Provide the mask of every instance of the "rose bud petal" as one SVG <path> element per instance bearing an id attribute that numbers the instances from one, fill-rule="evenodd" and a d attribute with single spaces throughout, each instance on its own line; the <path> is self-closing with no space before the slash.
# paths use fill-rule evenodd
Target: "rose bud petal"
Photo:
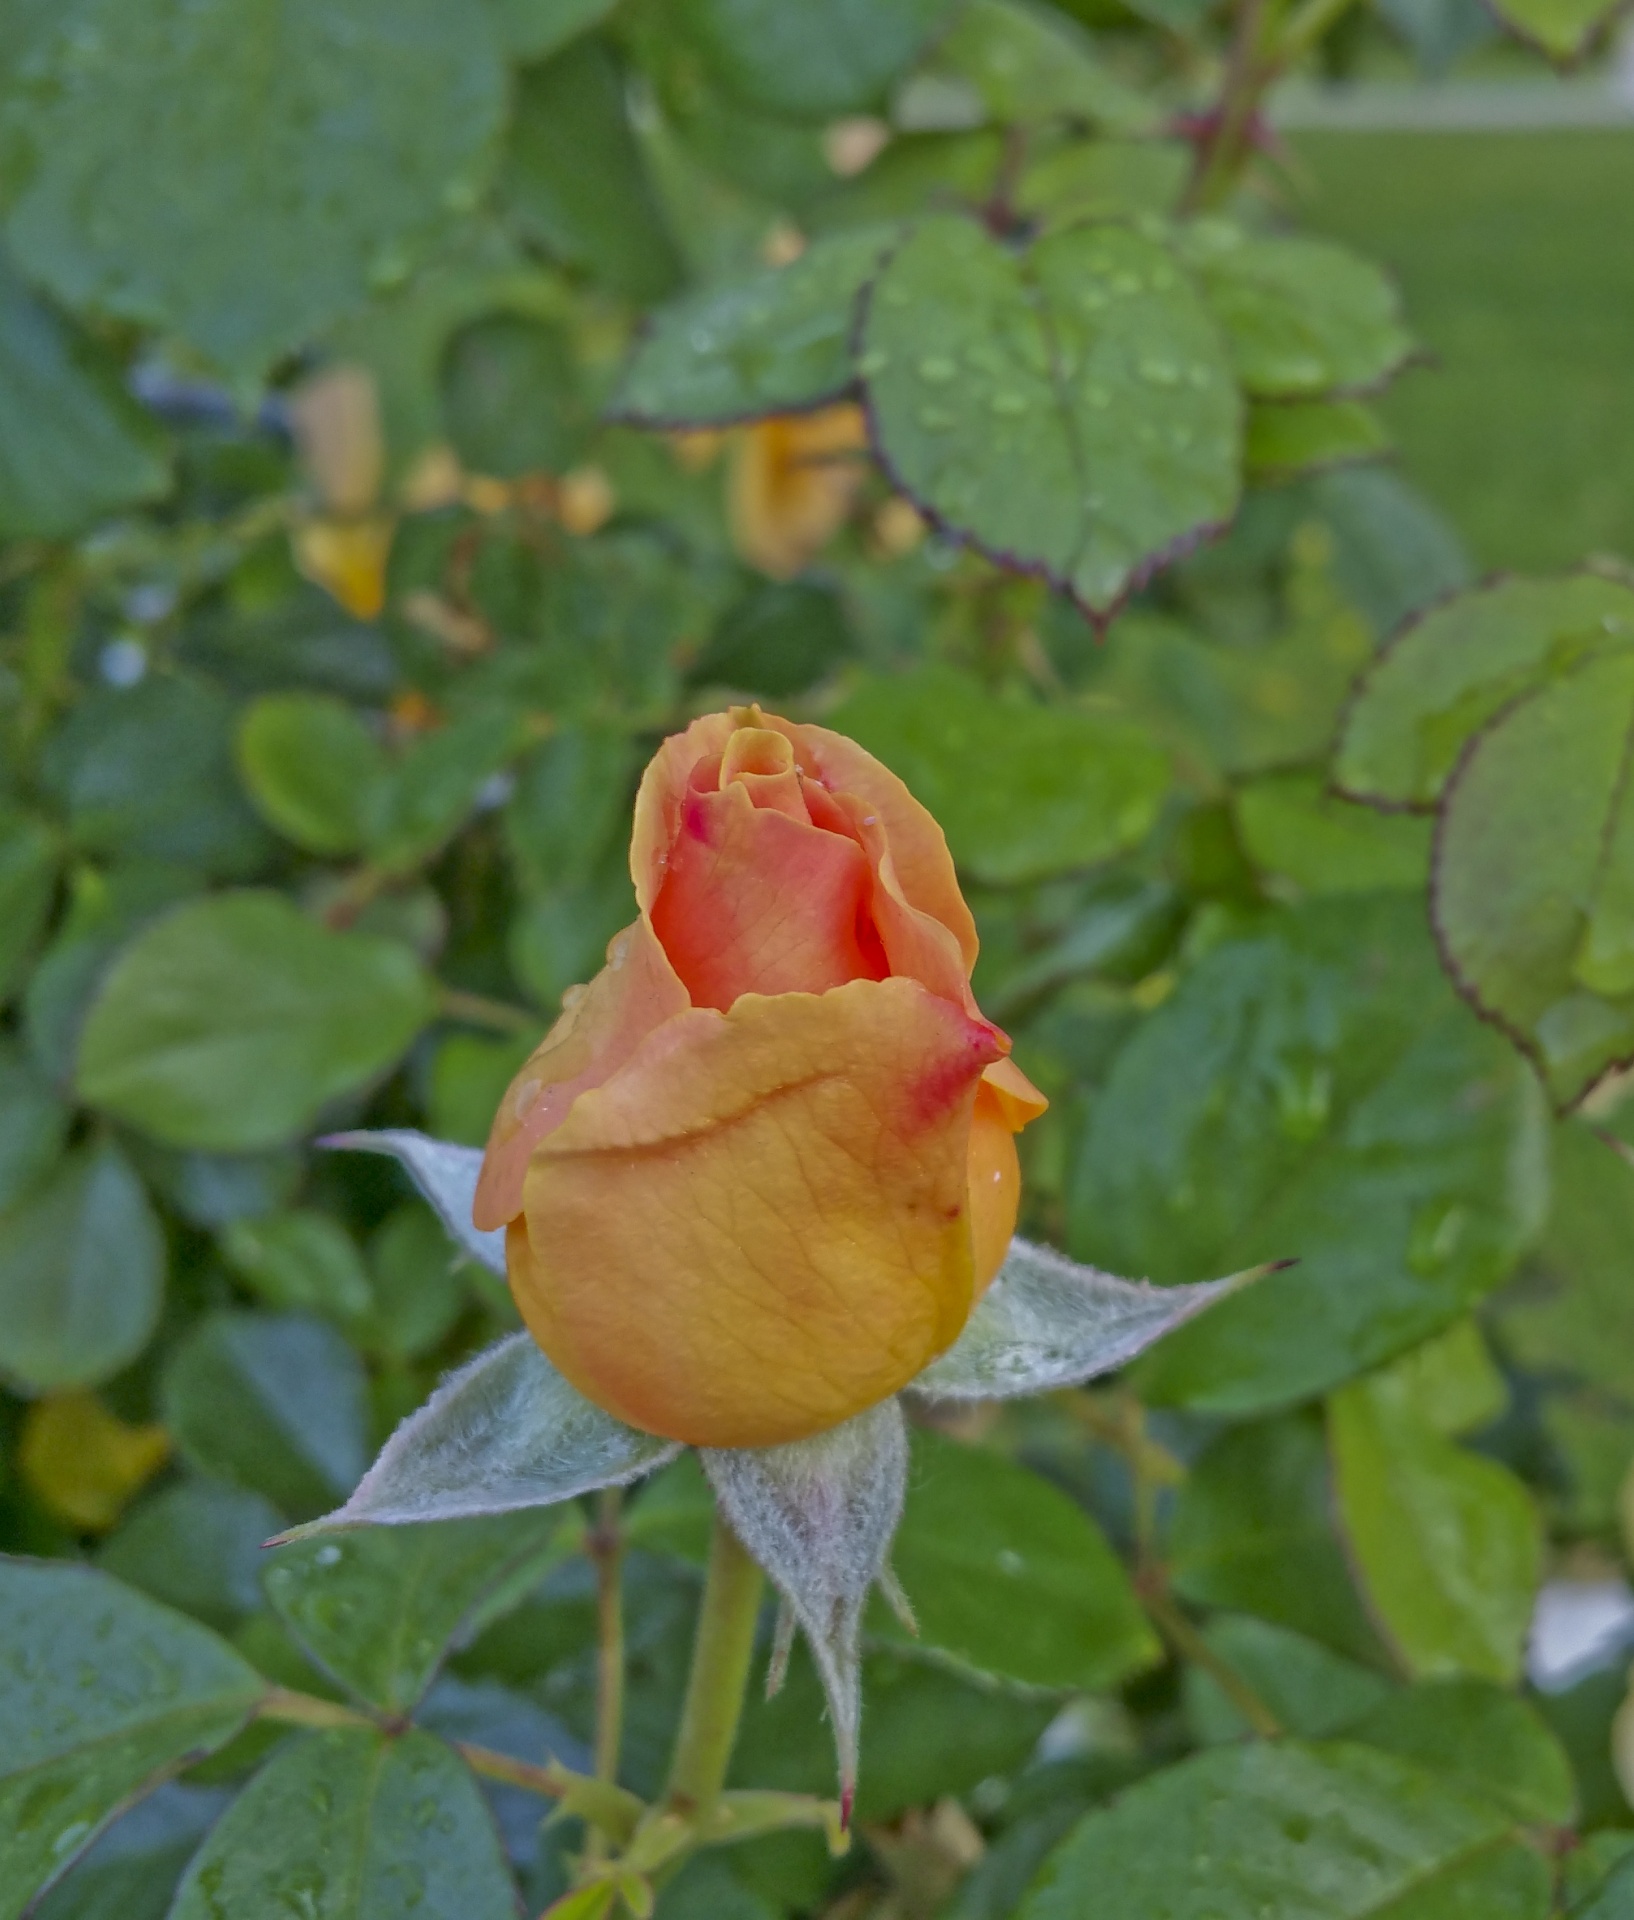
<path id="1" fill-rule="evenodd" d="M 640 919 L 612 943 L 604 971 L 568 998 L 562 1017 L 517 1076 L 496 1117 L 473 1212 L 479 1228 L 506 1226 L 511 1285 L 527 1326 L 564 1376 L 618 1418 L 669 1438 L 714 1447 L 773 1445 L 827 1429 L 898 1391 L 951 1344 L 1006 1254 L 1020 1197 L 1014 1136 L 1046 1103 L 1008 1058 L 1008 1040 L 979 1014 L 968 987 L 977 941 L 940 829 L 895 776 L 842 735 L 742 709 L 706 717 L 659 748 L 638 794 L 631 855 Z"/>

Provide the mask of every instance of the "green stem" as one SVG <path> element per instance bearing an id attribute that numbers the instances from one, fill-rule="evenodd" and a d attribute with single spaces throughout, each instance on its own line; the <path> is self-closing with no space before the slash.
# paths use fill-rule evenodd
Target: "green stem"
<path id="1" fill-rule="evenodd" d="M 610 1783 L 590 1779 L 551 1760 L 539 1766 L 470 1742 L 455 1741 L 451 1743 L 473 1772 L 491 1780 L 563 1802 L 618 1841 L 628 1840 L 644 1810 L 640 1799 Z M 403 1725 L 336 1702 L 281 1687 L 271 1687 L 256 1707 L 259 1718 L 316 1729 L 359 1728 L 388 1733 L 401 1732 Z"/>
<path id="2" fill-rule="evenodd" d="M 714 1807 L 723 1788 L 737 1732 L 752 1659 L 762 1586 L 762 1573 L 718 1512 L 715 1518 L 706 1584 L 697 1627 L 687 1693 L 673 1756 L 667 1796 L 668 1805 L 692 1819 L 708 1814 Z"/>
<path id="3" fill-rule="evenodd" d="M 625 1664 L 622 1588 L 623 1537 L 620 1522 L 622 1490 L 616 1487 L 603 1490 L 599 1496 L 596 1522 L 586 1538 L 586 1549 L 595 1570 L 597 1592 L 598 1647 L 596 1728 L 594 1751 L 594 1771 L 597 1781 L 616 1785 L 621 1744 L 624 1704 Z M 599 1833 L 591 1833 L 590 1857 L 600 1857 L 602 1851 Z"/>
<path id="4" fill-rule="evenodd" d="M 445 1018 L 503 1033 L 540 1033 L 546 1022 L 535 1012 L 465 990 L 445 986 L 440 991 L 440 1012 Z"/>
<path id="5" fill-rule="evenodd" d="M 1277 1738 L 1286 1730 L 1266 1703 L 1217 1652 L 1153 1579 L 1137 1579 L 1137 1592 L 1151 1619 L 1177 1654 L 1210 1674 L 1258 1737 Z"/>

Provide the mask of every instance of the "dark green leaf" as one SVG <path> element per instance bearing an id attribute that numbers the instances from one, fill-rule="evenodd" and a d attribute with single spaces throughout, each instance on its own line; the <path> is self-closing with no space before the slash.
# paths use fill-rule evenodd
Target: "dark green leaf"
<path id="1" fill-rule="evenodd" d="M 527 735 L 521 716 L 509 708 L 483 708 L 454 720 L 420 738 L 398 764 L 370 834 L 371 859 L 389 870 L 409 870 L 431 856 L 462 824 L 490 779 L 519 751 Z"/>
<path id="2" fill-rule="evenodd" d="M 510 55 L 517 60 L 535 60 L 544 58 L 602 19 L 612 8 L 614 0 L 490 0 Z"/>
<path id="3" fill-rule="evenodd" d="M 19 117 L 35 163 L 11 214 L 9 234 L 20 265 L 72 307 L 95 307 L 181 335 L 248 390 L 272 362 L 408 271 L 417 252 L 454 211 L 469 211 L 483 189 L 504 104 L 504 67 L 486 9 L 445 7 L 436 0 L 352 0 L 343 16 L 322 0 L 167 0 L 134 9 L 115 0 L 88 0 L 43 48 L 44 82 L 31 90 Z"/>
<path id="4" fill-rule="evenodd" d="M 1431 906 L 1447 966 L 1467 997 L 1532 1056 L 1559 1107 L 1570 1107 L 1612 1066 L 1634 1055 L 1634 801 L 1626 775 L 1634 743 L 1634 651 L 1592 657 L 1508 707 L 1472 742 L 1444 791 Z"/>
<path id="5" fill-rule="evenodd" d="M 370 1315 L 375 1300 L 356 1242 L 334 1217 L 316 1209 L 293 1209 L 234 1221 L 220 1237 L 220 1249 L 229 1267 L 268 1307 L 313 1312 L 353 1330 Z"/>
<path id="6" fill-rule="evenodd" d="M 199 892 L 203 876 L 186 869 L 140 861 L 117 865 L 106 871 L 83 866 L 72 875 L 67 912 L 35 969 L 24 994 L 25 1035 L 30 1055 L 53 1083 L 64 1087 L 72 1078 L 82 1022 L 110 963 L 133 935 L 165 909 Z"/>
<path id="7" fill-rule="evenodd" d="M 629 298 L 644 302 L 664 297 L 680 278 L 680 262 L 628 117 L 622 74 L 609 47 L 599 39 L 585 39 L 519 77 L 500 190 L 502 209 L 518 236 Z"/>
<path id="8" fill-rule="evenodd" d="M 32 1394 L 96 1384 L 139 1355 L 158 1323 L 166 1258 L 162 1233 L 140 1182 L 116 1145 L 106 1139 L 78 1148 L 46 1179 L 0 1214 L 0 1373 Z"/>
<path id="9" fill-rule="evenodd" d="M 1592 1888 L 1581 1901 L 1570 1908 L 1571 1920 L 1629 1920 L 1634 1913 L 1634 1863 L 1624 1858 L 1597 1887 Z M 1597 1842 L 1628 1840 L 1626 1835 L 1591 1835 L 1585 1852 Z"/>
<path id="10" fill-rule="evenodd" d="M 355 852 L 362 846 L 383 800 L 387 769 L 384 751 L 350 706 L 335 697 L 318 694 L 267 694 L 248 707 L 240 726 L 237 745 L 239 767 L 250 796 L 266 822 L 307 851 L 329 856 Z"/>
<path id="11" fill-rule="evenodd" d="M 393 1210 L 371 1236 L 368 1252 L 374 1304 L 367 1322 L 359 1331 L 359 1337 L 370 1350 L 396 1360 L 411 1359 L 436 1346 L 450 1330 L 468 1301 L 461 1257 L 434 1214 L 427 1207 L 410 1202 Z"/>
<path id="12" fill-rule="evenodd" d="M 1167 759 L 1143 729 L 1115 716 L 1080 708 L 994 702 L 976 680 L 949 667 L 931 666 L 902 677 L 866 681 L 829 717 L 829 724 L 856 739 L 899 774 L 942 825 L 957 863 L 974 877 L 999 884 L 1096 864 L 1146 837 L 1170 780 Z"/>
<path id="13" fill-rule="evenodd" d="M 1567 1473 L 1568 1485 L 1553 1490 L 1573 1531 L 1608 1532 L 1614 1526 L 1620 1488 L 1634 1450 L 1634 1386 L 1626 1359 L 1634 1346 L 1634 1306 L 1628 1287 L 1628 1247 L 1634 1244 L 1634 1174 L 1610 1144 L 1579 1123 L 1555 1128 L 1550 1215 L 1526 1285 L 1500 1301 L 1498 1322 L 1504 1351 L 1520 1368 L 1547 1381 L 1539 1417 Z"/>
<path id="14" fill-rule="evenodd" d="M 970 220 L 942 215 L 924 221 L 883 268 L 865 307 L 861 357 L 877 450 L 897 483 L 937 521 L 1005 564 L 1040 573 L 1073 594 L 1090 612 L 1103 615 L 1161 563 L 1231 517 L 1237 504 L 1241 405 L 1218 332 L 1190 284 L 1160 244 L 1119 226 L 1082 226 L 1047 236 L 1023 254 L 1012 253 Z"/>
<path id="15" fill-rule="evenodd" d="M 967 1793 L 983 1780 L 1019 1767 L 1058 1708 L 1058 1702 L 977 1682 L 931 1662 L 881 1652 L 865 1659 L 863 1685 L 865 1701 L 856 1817 L 863 1822 L 891 1820 L 908 1808 L 929 1805 L 944 1795 Z M 750 1700 L 729 1781 L 734 1786 L 832 1793 L 832 1759 L 811 1736 L 822 1714 L 822 1689 L 803 1644 L 795 1650 L 786 1686 L 772 1701 Z"/>
<path id="16" fill-rule="evenodd" d="M 1421 889 L 1427 884 L 1430 864 L 1430 825 L 1422 820 L 1378 813 L 1329 792 L 1320 773 L 1288 772 L 1265 775 L 1236 789 L 1233 799 L 1238 832 L 1244 851 L 1275 889 L 1282 883 L 1302 893 L 1354 892 L 1380 888 Z"/>
<path id="17" fill-rule="evenodd" d="M 626 372 L 615 406 L 617 416 L 651 428 L 719 425 L 813 407 L 843 398 L 855 379 L 851 348 L 857 298 L 891 242 L 891 228 L 865 225 L 816 240 L 792 263 L 698 292 L 659 312 Z"/>
<path id="18" fill-rule="evenodd" d="M 1208 221 L 1188 230 L 1184 250 L 1226 335 L 1239 377 L 1247 392 L 1264 399 L 1296 399 L 1377 386 L 1403 363 L 1414 343 L 1401 323 L 1399 295 L 1385 274 L 1376 265 L 1330 242 L 1302 238 L 1250 236 L 1222 222 Z"/>
<path id="19" fill-rule="evenodd" d="M 1520 1821 L 1565 1827 L 1576 1817 L 1576 1793 L 1570 1763 L 1559 1742 L 1527 1702 L 1491 1683 L 1468 1679 L 1429 1682 L 1382 1701 L 1350 1728 L 1349 1737 L 1418 1763 L 1444 1780 L 1455 1781 L 1500 1801 Z"/>
<path id="20" fill-rule="evenodd" d="M 67 1134 L 70 1114 L 25 1055 L 6 1039 L 0 1039 L 0 1217 L 56 1160 Z"/>
<path id="21" fill-rule="evenodd" d="M 1270 1711 L 1285 1731 L 1307 1738 L 1320 1738 L 1346 1731 L 1393 1692 L 1390 1684 L 1377 1672 L 1338 1655 L 1317 1642 L 1252 1616 L 1224 1616 L 1212 1620 L 1203 1633 L 1208 1646 Z M 1207 1745 L 1246 1737 L 1252 1729 L 1215 1676 L 1202 1665 L 1189 1665 L 1185 1674 L 1186 1713 L 1199 1741 Z"/>
<path id="22" fill-rule="evenodd" d="M 406 947 L 367 935 L 327 931 L 277 894 L 246 892 L 220 895 L 174 910 L 138 936 L 111 970 L 86 1023 L 79 1062 L 79 1090 L 90 1101 L 177 1147 L 247 1150 L 274 1145 L 307 1129 L 328 1101 L 365 1084 L 394 1063 L 435 1009 L 432 985 Z"/>
<path id="23" fill-rule="evenodd" d="M 10 538 L 58 538 L 75 534 L 108 512 L 162 493 L 170 480 L 163 442 L 155 426 L 121 388 L 114 367 L 27 290 L 0 253 L 0 412 L 7 424 L 0 455 L 0 535 Z"/>
<path id="24" fill-rule="evenodd" d="M 1518 1677 L 1543 1564 L 1540 1522 L 1526 1487 L 1506 1467 L 1449 1442 L 1414 1408 L 1399 1379 L 1386 1374 L 1352 1384 L 1330 1399 L 1329 1425 L 1339 1522 L 1372 1613 L 1408 1671 L 1424 1677 L 1465 1674 L 1511 1683 Z"/>
<path id="25" fill-rule="evenodd" d="M 240 794 L 232 762 L 231 711 L 223 696 L 203 683 L 188 677 L 152 674 L 128 690 L 100 687 L 77 705 L 47 747 L 42 766 L 43 784 L 65 806 L 74 843 L 90 854 L 173 862 L 231 878 L 255 871 L 271 845 Z"/>
<path id="26" fill-rule="evenodd" d="M 1439 605 L 1400 633 L 1367 676 L 1347 716 L 1335 764 L 1336 780 L 1350 795 L 1382 805 L 1428 807 L 1438 798 L 1466 743 L 1513 700 L 1592 651 L 1634 645 L 1634 590 L 1611 579 L 1586 574 L 1551 580 L 1507 579 Z"/>
<path id="27" fill-rule="evenodd" d="M 163 1380 L 163 1414 L 181 1452 L 201 1471 L 267 1497 L 287 1515 L 301 1519 L 326 1509 L 352 1489 L 367 1464 L 364 1373 L 355 1356 L 335 1332 L 321 1322 L 303 1317 L 220 1311 L 195 1324 L 171 1358 Z"/>
<path id="28" fill-rule="evenodd" d="M 20 978 L 22 966 L 46 925 L 55 891 L 58 859 L 56 838 L 44 822 L 10 808 L 0 807 L 0 1001 L 7 997 Z"/>
<path id="29" fill-rule="evenodd" d="M 1085 33 L 1056 9 L 1031 4 L 1031 0 L 969 0 L 957 10 L 951 29 L 936 41 L 930 72 L 958 77 L 973 86 L 990 120 L 1007 124 L 1031 124 L 1060 118 L 1121 131 L 1152 127 L 1156 118 L 1151 101 L 1119 80 Z"/>
<path id="30" fill-rule="evenodd" d="M 1375 411 L 1356 400 L 1263 401 L 1250 407 L 1244 449 L 1246 475 L 1253 481 L 1274 482 L 1378 458 L 1390 452 L 1393 443 Z"/>
<path id="31" fill-rule="evenodd" d="M 409 1913 L 460 1915 L 460 1920 L 514 1920 L 518 1905 L 492 1820 L 472 1775 L 444 1744 L 419 1731 L 393 1738 L 365 1729 L 315 1734 L 280 1748 L 214 1830 L 184 1879 L 171 1920 L 286 1920 L 293 1910 L 316 1920 L 396 1920 Z"/>
<path id="32" fill-rule="evenodd" d="M 1496 9 L 1502 21 L 1516 33 L 1561 63 L 1580 57 L 1618 11 L 1615 0 L 1526 0 L 1502 0 Z"/>
<path id="33" fill-rule="evenodd" d="M 1313 1920 L 1368 1920 L 1410 1912 L 1415 1920 L 1457 1920 L 1494 1907 L 1467 1904 L 1462 1883 L 1491 1891 L 1490 1860 L 1501 1859 L 1513 1887 L 1518 1859 L 1533 1858 L 1537 1871 L 1518 1869 L 1527 1897 L 1504 1902 L 1502 1920 L 1543 1920 L 1548 1911 L 1548 1871 L 1536 1856 L 1502 1854 L 1509 1821 L 1493 1805 L 1385 1754 L 1353 1746 L 1310 1747 L 1289 1743 L 1225 1747 L 1174 1766 L 1132 1788 L 1111 1810 L 1090 1813 L 1051 1858 L 1020 1912 L 1025 1920 L 1170 1920 L 1261 1920 L 1267 1912 Z"/>
<path id="34" fill-rule="evenodd" d="M 804 692 L 839 668 L 856 650 L 856 639 L 842 598 L 830 587 L 807 580 L 784 582 L 763 581 L 726 611 L 688 675 L 690 684 L 742 690 L 776 699 Z"/>
<path id="35" fill-rule="evenodd" d="M 596 876 L 610 850 L 626 831 L 628 799 L 636 776 L 636 754 L 626 730 L 589 722 L 562 726 L 532 750 L 517 768 L 517 782 L 503 815 L 506 842 L 523 884 L 531 891 L 583 884 Z"/>
<path id="36" fill-rule="evenodd" d="M 1361 1606 L 1332 1520 L 1332 1491 L 1322 1429 L 1316 1417 L 1301 1412 L 1238 1427 L 1220 1436 L 1201 1456 L 1177 1495 L 1168 1556 L 1176 1592 L 1195 1603 L 1253 1613 L 1355 1657 L 1371 1658 L 1377 1645 Z"/>
<path id="37" fill-rule="evenodd" d="M 989 1674 L 1040 1686 L 1090 1691 L 1115 1685 L 1158 1659 L 1161 1651 L 1121 1564 L 1090 1517 L 1062 1492 L 1026 1468 L 985 1449 L 963 1447 L 923 1431 L 915 1436 L 909 1497 L 892 1549 L 892 1564 L 914 1608 L 923 1643 Z M 903 1634 L 881 1607 L 875 1625 L 898 1638 Z"/>
<path id="38" fill-rule="evenodd" d="M 888 82 L 911 62 L 949 9 L 949 0 L 835 0 L 819 10 L 800 0 L 679 0 L 673 11 L 677 26 L 694 44 L 722 85 L 751 106 L 796 117 L 820 119 L 876 106 Z"/>
<path id="39" fill-rule="evenodd" d="M 1378 1363 L 1449 1323 L 1504 1276 L 1543 1212 L 1546 1137 L 1535 1083 L 1521 1061 L 1457 1003 L 1444 981 L 1412 898 L 1370 894 L 1285 908 L 1256 933 L 1216 947 L 1126 1046 L 1093 1113 L 1073 1192 L 1073 1251 L 1099 1265 L 1168 1282 L 1235 1270 L 1278 1257 L 1299 1260 L 1175 1335 L 1141 1364 L 1148 1391 L 1159 1398 L 1234 1413 L 1285 1405 Z"/>
<path id="40" fill-rule="evenodd" d="M 529 473 L 562 473 L 573 465 L 583 447 L 586 423 L 578 398 L 571 344 L 562 326 L 512 313 L 484 317 L 465 326 L 449 342 L 442 363 L 442 402 L 450 441 L 467 470 L 509 480 Z"/>
<path id="41" fill-rule="evenodd" d="M 303 1646 L 327 1670 L 363 1700 L 392 1712 L 412 1712 L 454 1640 L 469 1634 L 497 1595 L 537 1583 L 555 1560 L 566 1557 L 577 1537 L 570 1517 L 547 1508 L 530 1512 L 405 1527 L 370 1527 L 289 1543 L 272 1555 L 263 1581 L 269 1602 Z"/>
<path id="42" fill-rule="evenodd" d="M 260 1575 L 265 1563 L 263 1544 L 282 1524 L 277 1510 L 260 1496 L 209 1480 L 188 1478 L 166 1487 L 134 1509 L 102 1546 L 97 1563 L 118 1579 L 223 1631 L 262 1605 Z"/>
<path id="43" fill-rule="evenodd" d="M 6 1659 L 0 1663 L 0 1917 L 17 1920 L 35 1895 L 64 1869 L 126 1801 L 150 1790 L 186 1761 L 223 1745 L 245 1723 L 264 1687 L 257 1673 L 215 1635 L 86 1567 L 0 1558 L 0 1616 L 5 1620 Z"/>
<path id="44" fill-rule="evenodd" d="M 169 1782 L 120 1818 L 36 1907 L 30 1920 L 165 1920 L 178 1881 L 188 1861 L 230 1798 L 224 1792 Z"/>

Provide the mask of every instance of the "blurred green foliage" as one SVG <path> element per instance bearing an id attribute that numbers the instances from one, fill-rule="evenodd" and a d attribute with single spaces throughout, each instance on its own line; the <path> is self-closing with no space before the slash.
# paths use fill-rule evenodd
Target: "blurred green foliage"
<path id="1" fill-rule="evenodd" d="M 1525 1634 L 1540 1583 L 1563 1568 L 1615 1579 L 1634 1417 L 1629 1270 L 1634 1194 L 1618 1066 L 1634 1049 L 1631 589 L 1618 570 L 1472 593 L 1472 558 L 1552 568 L 1628 547 L 1626 135 L 1302 137 L 1319 244 L 1290 230 L 1301 179 L 1229 145 L 1233 38 L 1255 19 L 1296 64 L 1328 10 L 1032 0 L 73 0 L 0 16 L 0 1920 L 487 1920 L 562 1898 L 583 1838 L 494 1762 L 586 1764 L 596 1728 L 596 1552 L 580 1506 L 260 1547 L 339 1501 L 441 1373 L 518 1323 L 502 1285 L 457 1251 L 390 1161 L 319 1151 L 314 1137 L 366 1123 L 479 1145 L 510 1075 L 634 909 L 624 853 L 635 780 L 660 735 L 731 699 L 842 727 L 897 770 L 942 820 L 983 936 L 975 989 L 1053 1105 L 1025 1137 L 1025 1231 L 1114 1270 L 1172 1283 L 1297 1258 L 1106 1386 L 926 1426 L 895 1559 L 921 1630 L 870 1614 L 858 1847 L 834 1861 L 815 1832 L 783 1832 L 700 1858 L 658 1891 L 660 1919 L 1530 1920 L 1623 1912 L 1633 1818 L 1609 1765 L 1621 1654 L 1545 1700 L 1525 1682 Z M 661 1790 L 696 1610 L 708 1495 L 683 1458 L 624 1509 L 625 1788 Z M 784 1691 L 748 1710 L 733 1785 L 825 1794 L 833 1768 L 816 1673 L 797 1650 Z M 1344 19 L 1329 38 L 1405 33 L 1433 69 L 1464 30 L 1396 3 Z M 1565 42 L 1589 16 L 1528 1 L 1521 26 Z M 1446 362 L 1377 400 L 1422 341 Z"/>

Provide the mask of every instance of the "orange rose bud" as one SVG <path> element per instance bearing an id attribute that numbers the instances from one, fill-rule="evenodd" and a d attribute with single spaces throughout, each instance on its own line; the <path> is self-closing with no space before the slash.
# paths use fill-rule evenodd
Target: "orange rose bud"
<path id="1" fill-rule="evenodd" d="M 896 777 L 843 735 L 740 709 L 703 718 L 659 748 L 638 794 L 631 854 L 640 918 L 612 942 L 603 972 L 569 997 L 561 1018 L 517 1076 L 495 1119 L 473 1213 L 481 1229 L 506 1228 L 511 1287 L 528 1328 L 560 1371 L 590 1399 L 631 1424 L 690 1444 L 723 1447 L 774 1445 L 827 1429 L 895 1393 L 952 1343 L 1006 1254 L 1020 1194 L 1014 1135 L 1045 1106 L 969 992 L 977 939 L 939 827 Z"/>

